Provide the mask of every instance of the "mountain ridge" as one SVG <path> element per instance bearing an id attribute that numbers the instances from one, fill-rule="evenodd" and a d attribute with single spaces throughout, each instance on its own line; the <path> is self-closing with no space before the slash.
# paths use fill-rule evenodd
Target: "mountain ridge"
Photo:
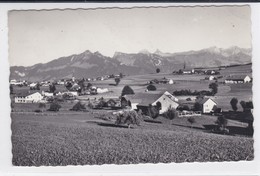
<path id="1" fill-rule="evenodd" d="M 162 72 L 171 72 L 177 69 L 183 68 L 184 61 L 187 68 L 220 66 L 251 63 L 251 49 L 245 48 L 241 48 L 234 46 L 226 49 L 212 47 L 196 51 L 191 51 L 172 53 L 166 53 L 162 52 L 158 49 L 153 53 L 146 50 L 142 50 L 137 53 L 131 53 L 115 52 L 113 57 L 104 56 L 99 51 L 91 52 L 89 49 L 79 54 L 73 54 L 69 56 L 66 56 L 55 59 L 46 63 L 38 63 L 28 67 L 20 66 L 10 66 L 10 79 L 24 79 L 34 81 L 58 79 L 65 78 L 69 78 L 73 76 L 81 78 L 103 76 L 103 75 L 123 73 L 127 75 L 134 75 L 139 74 L 154 73 L 156 68 L 160 68 Z"/>

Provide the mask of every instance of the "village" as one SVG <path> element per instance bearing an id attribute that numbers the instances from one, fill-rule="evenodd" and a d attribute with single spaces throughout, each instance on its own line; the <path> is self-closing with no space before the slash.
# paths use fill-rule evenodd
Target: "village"
<path id="1" fill-rule="evenodd" d="M 241 100 L 238 102 L 237 97 L 232 97 L 228 100 L 226 95 L 222 96 L 218 96 L 224 88 L 230 87 L 231 93 L 235 86 L 239 91 L 246 92 L 242 89 L 250 90 L 252 82 L 251 73 L 245 74 L 232 73 L 227 75 L 224 70 L 234 69 L 237 71 L 237 67 L 210 69 L 186 69 L 184 64 L 184 68 L 170 74 L 160 73 L 160 69 L 156 69 L 156 73 L 142 76 L 127 76 L 122 74 L 102 76 L 95 78 L 83 78 L 81 79 L 73 77 L 69 79 L 63 79 L 52 81 L 33 82 L 10 80 L 10 92 L 12 100 L 12 112 L 16 113 L 30 111 L 28 112 L 43 114 L 49 111 L 53 111 L 57 112 L 61 109 L 65 110 L 62 104 L 69 102 L 71 107 L 67 107 L 66 111 L 84 111 L 88 108 L 97 111 L 107 110 L 111 114 L 117 115 L 126 111 L 135 111 L 145 116 L 150 121 L 155 120 L 159 116 L 166 116 L 170 119 L 177 118 L 185 118 L 192 124 L 196 122 L 196 119 L 206 115 L 217 116 L 216 121 L 223 119 L 234 119 L 248 123 L 248 131 L 246 134 L 252 134 L 252 122 L 253 124 L 252 112 L 253 108 L 251 99 Z M 215 128 L 210 130 L 220 133 L 230 133 L 224 122 L 220 126 L 224 128 Z M 34 105 L 35 109 L 24 109 L 22 104 L 39 104 L 38 107 Z M 137 78 L 136 81 L 126 84 L 128 79 Z M 242 111 L 238 112 L 238 103 L 241 104 Z M 170 117 L 165 114 L 172 110 Z M 200 87 L 192 91 L 192 87 Z M 124 123 L 130 125 L 126 120 Z M 46 105 L 50 106 L 49 110 Z M 222 75 L 220 71 L 224 71 Z"/>

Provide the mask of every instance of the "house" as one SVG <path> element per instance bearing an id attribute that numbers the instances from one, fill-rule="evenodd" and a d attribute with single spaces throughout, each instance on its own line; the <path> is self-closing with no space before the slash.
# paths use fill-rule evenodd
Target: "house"
<path id="1" fill-rule="evenodd" d="M 205 77 L 205 81 L 206 80 L 212 81 L 217 79 L 217 78 L 211 75 L 212 76 L 209 76 Z"/>
<path id="2" fill-rule="evenodd" d="M 193 74 L 194 73 L 194 69 L 183 69 L 182 72 L 184 74 Z"/>
<path id="3" fill-rule="evenodd" d="M 133 95 L 126 95 L 122 97 L 121 102 L 122 105 L 127 105 L 131 107 L 131 109 L 137 110 L 141 109 L 144 113 L 149 110 L 148 109 L 150 105 L 155 106 L 160 106 L 160 110 L 159 113 L 161 114 L 167 111 L 169 107 L 171 107 L 175 109 L 179 106 L 178 99 L 171 94 L 167 91 L 163 93 L 141 93 Z"/>
<path id="4" fill-rule="evenodd" d="M 38 92 L 33 93 L 25 92 L 23 93 L 17 94 L 14 99 L 15 101 L 15 103 L 36 103 L 40 102 L 43 98 L 43 96 Z"/>
<path id="5" fill-rule="evenodd" d="M 232 84 L 243 83 L 247 83 L 251 82 L 252 79 L 247 75 L 234 75 L 230 76 L 225 79 L 225 83 L 230 84 L 228 83 Z"/>
<path id="6" fill-rule="evenodd" d="M 207 75 L 215 75 L 220 74 L 218 71 L 214 70 L 206 70 L 204 73 Z"/>
<path id="7" fill-rule="evenodd" d="M 169 84 L 174 84 L 174 82 L 171 78 L 168 83 Z"/>
<path id="8" fill-rule="evenodd" d="M 201 105 L 202 113 L 209 113 L 213 111 L 214 111 L 214 109 L 217 105 L 217 103 L 213 100 L 210 98 L 202 98 L 204 99 L 200 99 L 196 101 Z"/>
<path id="9" fill-rule="evenodd" d="M 105 93 L 109 92 L 108 88 L 98 88 L 96 89 L 97 93 Z"/>

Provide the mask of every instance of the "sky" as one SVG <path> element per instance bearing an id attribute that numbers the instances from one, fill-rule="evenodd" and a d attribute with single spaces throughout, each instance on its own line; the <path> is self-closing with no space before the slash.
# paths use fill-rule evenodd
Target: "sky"
<path id="1" fill-rule="evenodd" d="M 227 48 L 232 46 L 236 46 L 244 48 L 251 48 L 251 33 L 250 6 L 210 6 L 208 7 L 188 7 L 146 8 L 118 9 L 120 8 L 106 9 L 91 9 L 36 11 L 11 11 L 8 16 L 9 40 L 9 61 L 11 66 L 30 66 L 39 63 L 45 63 L 57 58 L 74 54 L 79 54 L 87 50 L 93 52 L 97 51 L 106 56 L 113 56 L 116 51 L 127 53 L 136 53 L 145 50 L 154 52 L 158 49 L 163 52 L 167 52 L 171 53 L 194 50 L 198 50 L 214 46 L 222 48 Z"/>

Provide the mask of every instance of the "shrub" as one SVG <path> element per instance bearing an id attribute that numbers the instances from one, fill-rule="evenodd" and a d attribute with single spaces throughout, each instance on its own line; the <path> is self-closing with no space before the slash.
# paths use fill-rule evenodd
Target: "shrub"
<path id="1" fill-rule="evenodd" d="M 156 89 L 157 88 L 153 85 L 151 84 L 147 86 L 147 90 L 151 91 L 155 91 Z"/>
<path id="2" fill-rule="evenodd" d="M 120 81 L 121 81 L 119 77 L 116 77 L 115 79 L 116 85 L 118 85 Z"/>
<path id="3" fill-rule="evenodd" d="M 218 91 L 218 84 L 216 83 L 210 83 L 209 86 L 210 90 L 211 88 L 212 95 L 215 95 Z"/>
<path id="4" fill-rule="evenodd" d="M 135 111 L 133 110 L 130 111 L 123 111 L 123 113 L 118 114 L 116 118 L 115 124 L 119 125 L 120 124 L 127 124 L 128 126 L 129 129 L 131 124 L 136 125 L 138 125 L 139 126 L 142 119 L 142 116 Z"/>
<path id="5" fill-rule="evenodd" d="M 195 103 L 193 109 L 195 111 L 201 111 L 202 108 L 200 103 L 196 102 Z"/>
<path id="6" fill-rule="evenodd" d="M 194 125 L 192 124 L 196 122 L 194 117 L 190 117 L 186 120 L 191 124 L 191 128 L 194 127 L 192 125 Z"/>
<path id="7" fill-rule="evenodd" d="M 231 105 L 233 110 L 236 111 L 237 111 L 238 107 L 237 109 L 237 105 L 238 101 L 237 98 L 232 98 L 230 102 Z"/>
<path id="8" fill-rule="evenodd" d="M 164 112 L 163 116 L 166 118 L 171 120 L 177 117 L 178 117 L 178 113 L 177 112 L 174 108 L 171 107 L 170 106 L 166 112 Z"/>
<path id="9" fill-rule="evenodd" d="M 217 127 L 221 127 L 225 128 L 228 122 L 228 120 L 223 116 L 219 116 L 216 122 L 215 123 L 219 126 Z"/>
<path id="10" fill-rule="evenodd" d="M 147 115 L 154 119 L 158 117 L 159 115 L 159 107 L 155 106 L 153 106 L 150 104 L 148 108 L 148 114 Z"/>
<path id="11" fill-rule="evenodd" d="M 121 95 L 122 96 L 131 94 L 135 94 L 133 90 L 130 86 L 126 85 L 123 89 Z"/>
<path id="12" fill-rule="evenodd" d="M 156 70 L 156 73 L 159 73 L 160 71 L 160 69 L 158 67 Z"/>
<path id="13" fill-rule="evenodd" d="M 73 108 L 69 110 L 76 111 L 85 111 L 86 109 L 85 104 L 82 103 L 82 102 L 78 102 L 72 107 Z"/>
<path id="14" fill-rule="evenodd" d="M 55 111 L 56 112 L 57 110 L 58 112 L 61 107 L 61 105 L 60 105 L 56 102 L 55 102 L 51 104 L 49 109 L 47 110 L 51 111 Z"/>
<path id="15" fill-rule="evenodd" d="M 187 98 L 186 101 L 191 101 L 191 98 Z"/>
<path id="16" fill-rule="evenodd" d="M 188 105 L 182 105 L 177 108 L 177 109 L 181 111 L 187 110 L 185 111 L 190 111 L 190 109 Z"/>
<path id="17" fill-rule="evenodd" d="M 38 113 L 43 112 L 39 109 L 36 109 L 34 112 Z"/>
<path id="18" fill-rule="evenodd" d="M 44 103 L 39 103 L 39 108 L 46 108 L 46 104 Z"/>

